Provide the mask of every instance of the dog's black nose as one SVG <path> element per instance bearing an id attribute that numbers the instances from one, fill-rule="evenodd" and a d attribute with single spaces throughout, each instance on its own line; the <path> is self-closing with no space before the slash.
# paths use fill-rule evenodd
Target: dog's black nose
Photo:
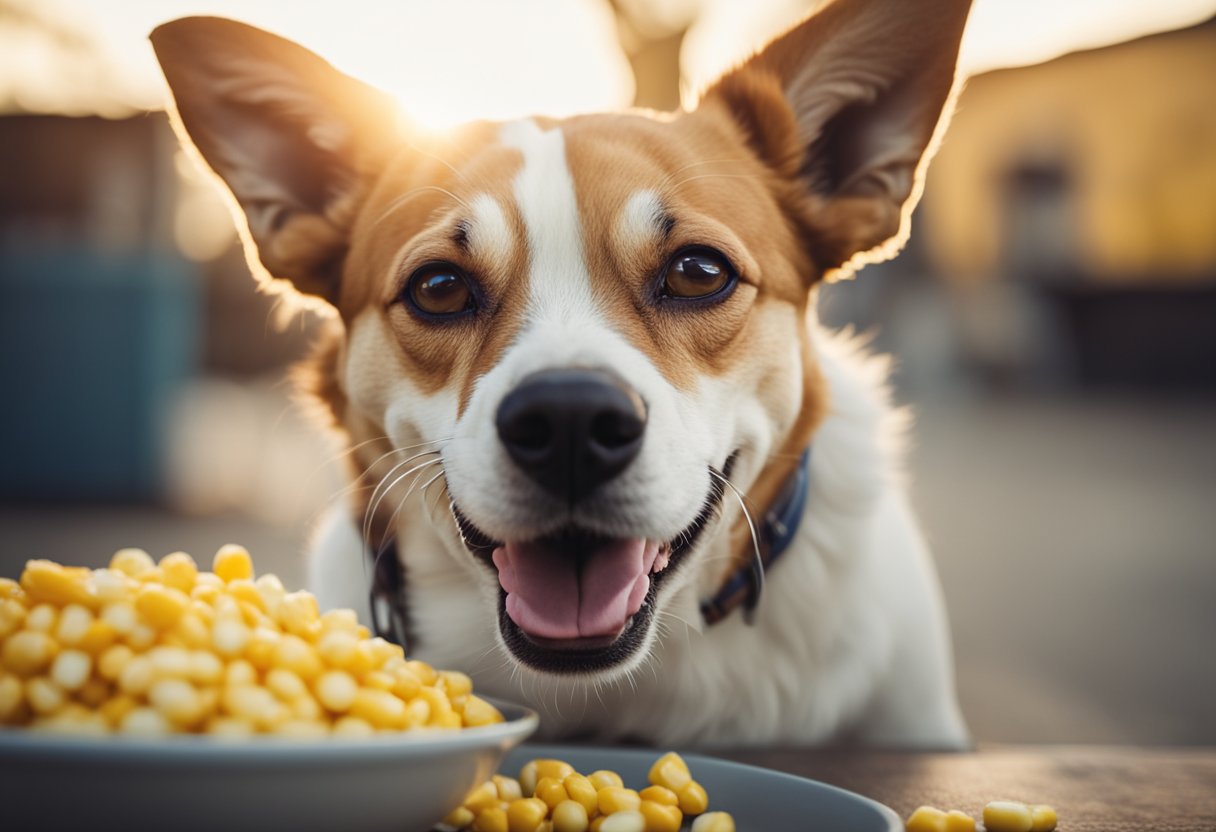
<path id="1" fill-rule="evenodd" d="M 496 425 L 501 442 L 513 460 L 525 473 L 548 491 L 573 503 L 623 471 L 641 450 L 647 410 L 639 395 L 621 380 L 606 372 L 586 369 L 554 369 L 533 373 L 503 399 L 497 412 Z"/>

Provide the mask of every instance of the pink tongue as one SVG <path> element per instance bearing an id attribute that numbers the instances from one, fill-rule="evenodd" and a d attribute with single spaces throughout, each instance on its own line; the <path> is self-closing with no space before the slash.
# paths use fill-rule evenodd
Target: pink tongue
<path id="1" fill-rule="evenodd" d="M 658 553 L 658 543 L 641 539 L 625 539 L 606 544 L 584 559 L 581 574 L 574 559 L 540 543 L 509 543 L 494 550 L 493 560 L 499 571 L 499 583 L 507 593 L 506 610 L 511 619 L 526 633 L 543 638 L 568 639 L 616 635 L 623 629 L 629 617 L 639 610 L 649 588 L 649 575 Z"/>

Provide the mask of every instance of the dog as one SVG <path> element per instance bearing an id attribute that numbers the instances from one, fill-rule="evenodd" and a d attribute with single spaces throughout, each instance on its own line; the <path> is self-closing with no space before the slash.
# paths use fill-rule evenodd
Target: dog
<path id="1" fill-rule="evenodd" d="M 254 273 L 331 312 L 307 371 L 306 386 L 348 444 L 355 498 L 332 511 L 319 534 L 309 580 L 322 605 L 354 607 L 422 659 L 471 674 L 479 691 L 537 707 L 544 736 L 683 745 L 846 742 L 907 747 L 962 747 L 969 739 L 955 696 L 949 634 L 937 579 L 900 482 L 899 441 L 907 417 L 889 403 L 884 362 L 813 321 L 817 285 L 897 252 L 956 91 L 956 60 L 970 0 L 834 0 L 711 85 L 691 109 L 673 113 L 632 112 L 470 124 L 439 137 L 412 129 L 389 99 L 290 41 L 227 19 L 189 17 L 159 26 L 150 37 L 172 92 L 174 127 L 230 191 Z"/>

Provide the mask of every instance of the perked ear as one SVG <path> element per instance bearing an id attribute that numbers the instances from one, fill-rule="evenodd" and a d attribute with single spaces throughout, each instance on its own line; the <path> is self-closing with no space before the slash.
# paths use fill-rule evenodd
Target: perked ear
<path id="1" fill-rule="evenodd" d="M 953 100 L 959 47 L 971 0 L 834 0 L 708 89 L 702 103 L 723 103 L 746 133 L 754 150 L 784 177 L 797 177 L 807 198 L 800 210 L 817 261 L 824 269 L 847 268 L 893 256 L 906 238 L 909 216 L 920 195 L 923 173 Z"/>
<path id="2" fill-rule="evenodd" d="M 337 71 L 317 55 L 292 42 L 247 25 L 221 18 L 191 17 L 156 27 L 150 38 L 173 95 L 176 128 L 184 143 L 191 143 L 231 191 L 247 222 L 246 249 L 256 273 L 259 260 L 271 277 L 289 280 L 299 292 L 336 303 L 340 273 L 348 244 L 349 227 L 366 186 L 391 145 L 396 125 L 396 111 L 387 96 Z"/>

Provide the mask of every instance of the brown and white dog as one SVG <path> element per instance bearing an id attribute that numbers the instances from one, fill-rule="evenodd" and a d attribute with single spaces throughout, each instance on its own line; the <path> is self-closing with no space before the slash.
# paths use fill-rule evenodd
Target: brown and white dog
<path id="1" fill-rule="evenodd" d="M 813 321 L 816 284 L 896 251 L 955 88 L 956 58 L 970 0 L 836 0 L 707 89 L 695 109 L 669 114 L 636 112 L 470 125 L 439 138 L 405 127 L 388 99 L 295 44 L 230 20 L 192 17 L 163 25 L 151 37 L 175 98 L 175 124 L 235 196 L 254 269 L 332 307 L 329 331 L 311 362 L 311 386 L 348 442 L 359 480 L 357 508 L 337 510 L 320 535 L 310 580 L 322 603 L 369 611 L 367 551 L 393 540 L 406 579 L 399 592 L 418 657 L 472 674 L 480 690 L 538 706 L 548 736 L 640 739 L 665 745 L 830 741 L 958 747 L 968 739 L 956 702 L 948 632 L 935 574 L 900 485 L 896 455 L 902 418 L 889 406 L 883 366 Z M 761 554 L 772 568 L 756 609 L 759 578 L 724 594 Z"/>

